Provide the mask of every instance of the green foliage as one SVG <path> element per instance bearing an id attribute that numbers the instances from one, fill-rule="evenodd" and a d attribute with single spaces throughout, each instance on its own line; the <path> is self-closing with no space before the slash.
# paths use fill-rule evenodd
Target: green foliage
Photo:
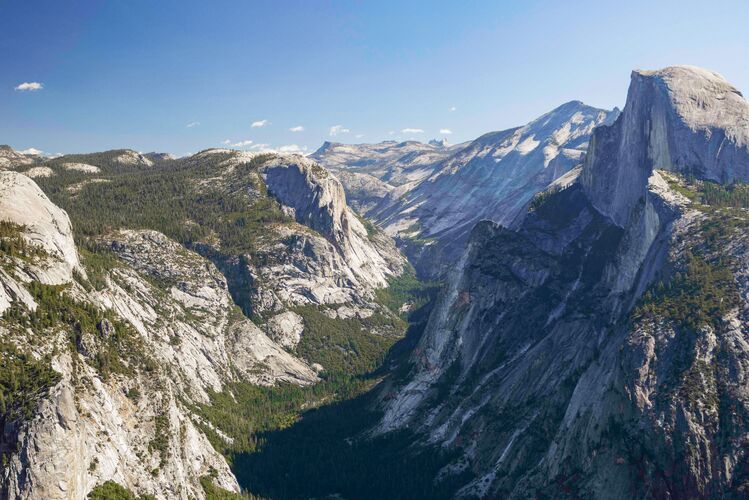
<path id="1" fill-rule="evenodd" d="M 241 485 L 252 493 L 275 499 L 308 498 L 345 498 L 368 499 L 399 498 L 453 498 L 458 482 L 433 483 L 437 471 L 455 456 L 442 450 L 415 445 L 415 436 L 407 431 L 394 433 L 370 439 L 363 439 L 361 433 L 375 424 L 382 415 L 371 411 L 374 394 L 368 393 L 357 398 L 328 405 L 308 412 L 294 425 L 285 429 L 260 434 L 257 452 L 237 455 L 234 459 L 234 470 Z M 457 479 L 465 481 L 466 476 Z"/>
<path id="2" fill-rule="evenodd" d="M 355 213 L 356 217 L 362 224 L 366 230 L 368 239 L 372 240 L 377 234 L 379 232 L 375 225 L 370 221 L 357 213 Z"/>
<path id="3" fill-rule="evenodd" d="M 734 181 L 733 183 L 725 185 L 707 180 L 700 180 L 690 176 L 684 177 L 670 172 L 663 175 L 668 183 L 670 188 L 686 197 L 694 202 L 700 203 L 707 206 L 729 208 L 749 208 L 749 184 Z"/>
<path id="4" fill-rule="evenodd" d="M 122 264 L 114 254 L 109 250 L 100 245 L 90 243 L 87 239 L 78 245 L 78 251 L 81 262 L 86 270 L 88 281 L 81 284 L 88 289 L 88 285 L 95 290 L 103 290 L 106 286 L 106 277 L 111 270 L 122 266 Z"/>
<path id="5" fill-rule="evenodd" d="M 160 467 L 163 467 L 166 463 L 169 456 L 169 448 L 168 448 L 171 435 L 169 427 L 169 422 L 167 414 L 156 415 L 154 419 L 155 430 L 154 431 L 154 438 L 150 441 L 148 446 L 150 452 L 159 452 L 160 456 Z"/>
<path id="6" fill-rule="evenodd" d="M 31 260 L 38 257 L 42 257 L 47 254 L 41 247 L 32 244 L 28 242 L 23 238 L 22 233 L 27 228 L 9 221 L 0 220 L 0 252 L 9 256 L 20 258 L 23 260 Z"/>
<path id="7" fill-rule="evenodd" d="M 20 302 L 16 302 L 3 313 L 2 319 L 15 327 L 27 328 L 38 335 L 43 335 L 48 329 L 65 327 L 69 333 L 70 347 L 77 350 L 84 335 L 89 334 L 98 339 L 101 345 L 91 363 L 105 379 L 112 373 L 133 374 L 133 364 L 140 364 L 149 369 L 153 369 L 152 361 L 144 354 L 140 338 L 128 324 L 117 319 L 112 312 L 103 310 L 92 304 L 77 301 L 64 292 L 65 285 L 46 285 L 34 280 L 27 285 L 27 289 L 38 305 L 34 311 L 27 310 Z M 101 329 L 105 321 L 113 326 L 113 333 L 106 335 Z"/>
<path id="8" fill-rule="evenodd" d="M 660 283 L 646 292 L 633 313 L 634 319 L 663 319 L 672 321 L 680 326 L 694 331 L 704 326 L 719 328 L 723 317 L 729 310 L 737 305 L 738 299 L 736 286 L 733 275 L 729 268 L 722 262 L 711 264 L 690 252 L 686 257 L 685 268 L 679 272 L 667 283 Z"/>
<path id="9" fill-rule="evenodd" d="M 210 404 L 197 406 L 193 409 L 223 433 L 231 437 L 233 441 L 230 445 L 215 430 L 205 425 L 203 429 L 215 447 L 231 458 L 235 453 L 256 451 L 258 443 L 257 433 L 282 429 L 292 426 L 300 417 L 304 410 L 335 400 L 350 399 L 372 385 L 365 380 L 345 375 L 328 376 L 321 382 L 310 386 L 302 387 L 290 384 L 281 384 L 274 387 L 264 387 L 245 382 L 230 383 L 222 393 L 210 392 Z"/>
<path id="10" fill-rule="evenodd" d="M 370 373 L 369 369 L 397 363 L 397 359 L 405 359 L 418 338 L 428 316 L 429 306 L 411 312 L 409 319 L 412 323 L 407 336 L 391 347 L 384 362 L 376 354 L 371 363 L 356 357 L 357 362 L 335 370 L 328 366 L 319 383 L 304 387 L 284 383 L 274 387 L 262 387 L 246 383 L 229 384 L 223 393 L 210 393 L 210 404 L 193 407 L 195 412 L 233 440 L 229 443 L 210 426 L 201 426 L 213 445 L 227 456 L 241 485 L 253 493 L 272 498 L 304 498 L 342 494 L 347 498 L 415 498 L 427 496 L 434 498 L 448 497 L 455 487 L 450 484 L 434 485 L 432 481 L 436 472 L 450 458 L 438 452 L 413 453 L 405 442 L 412 436 L 396 435 L 372 441 L 356 439 L 377 421 L 379 415 L 371 411 L 373 392 L 369 391 L 379 380 L 379 372 Z M 340 347 L 331 341 L 314 354 L 319 360 Z M 324 324 L 332 320 L 316 309 L 311 307 L 310 312 Z M 356 320 L 349 325 L 355 328 L 366 328 Z M 361 370 L 363 374 L 356 376 L 348 370 Z M 362 335 L 377 336 L 369 331 L 361 331 Z"/>
<path id="11" fill-rule="evenodd" d="M 200 478 L 200 482 L 204 492 L 206 500 L 262 500 L 261 498 L 254 495 L 244 493 L 242 494 L 235 493 L 215 485 L 214 480 L 216 476 L 216 472 L 212 467 L 210 473 L 210 474 Z"/>
<path id="12" fill-rule="evenodd" d="M 556 194 L 563 190 L 558 186 L 554 186 L 544 191 L 542 191 L 533 196 L 530 202 L 529 207 L 529 211 L 534 211 L 541 207 L 547 201 Z"/>
<path id="13" fill-rule="evenodd" d="M 88 498 L 90 500 L 156 500 L 152 495 L 146 495 L 138 496 L 128 489 L 115 482 L 110 480 L 102 484 L 98 485 L 89 493 Z"/>
<path id="14" fill-rule="evenodd" d="M 157 230 L 186 245 L 217 238 L 223 253 L 237 255 L 252 251 L 259 240 L 266 234 L 268 224 L 291 221 L 283 213 L 275 200 L 266 196 L 249 194 L 248 185 L 259 194 L 267 191 L 256 169 L 265 159 L 260 157 L 235 169 L 233 176 L 224 180 L 224 184 L 213 184 L 200 181 L 216 176 L 219 162 L 226 159 L 223 155 L 217 154 L 199 162 L 193 161 L 173 162 L 147 170 L 113 169 L 101 177 L 109 181 L 105 183 L 89 183 L 76 194 L 69 191 L 72 182 L 81 180 L 80 174 L 63 172 L 59 175 L 39 180 L 39 184 L 54 202 L 66 210 L 71 218 L 78 238 L 104 234 L 114 229 L 124 228 Z"/>
<path id="15" fill-rule="evenodd" d="M 24 353 L 11 343 L 7 342 L 0 342 L 0 421 L 6 424 L 21 419 L 29 419 L 33 414 L 39 399 L 53 386 L 59 381 L 60 375 L 51 368 L 49 357 L 37 360 L 32 356 Z"/>
<path id="16" fill-rule="evenodd" d="M 736 182 L 726 186 L 713 182 L 707 181 L 702 182 L 700 191 L 702 203 L 712 206 L 743 208 L 749 208 L 749 184 L 741 183 Z"/>
<path id="17" fill-rule="evenodd" d="M 301 340 L 296 349 L 297 354 L 312 363 L 321 363 L 328 373 L 343 373 L 357 375 L 368 373 L 376 369 L 383 361 L 388 349 L 405 333 L 406 323 L 398 317 L 376 313 L 368 318 L 329 318 L 318 306 L 308 305 L 293 309 L 303 317 L 305 330 Z"/>
<path id="18" fill-rule="evenodd" d="M 414 270 L 410 267 L 405 270 L 401 276 L 388 278 L 388 287 L 375 290 L 377 301 L 388 308 L 392 312 L 399 315 L 403 318 L 407 317 L 408 311 L 400 311 L 404 305 L 409 304 L 408 310 L 413 310 L 421 308 L 433 297 L 440 285 L 437 281 L 422 281 L 417 278 Z"/>

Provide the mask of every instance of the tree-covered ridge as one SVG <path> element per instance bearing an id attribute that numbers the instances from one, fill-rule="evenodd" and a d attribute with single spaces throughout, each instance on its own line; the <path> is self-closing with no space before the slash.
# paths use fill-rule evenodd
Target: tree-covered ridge
<path id="1" fill-rule="evenodd" d="M 268 235 L 268 225 L 292 221 L 282 213 L 279 203 L 269 197 L 257 169 L 267 157 L 259 156 L 227 173 L 221 163 L 229 159 L 226 154 L 214 153 L 197 160 L 191 158 L 155 166 L 146 170 L 119 169 L 96 177 L 108 182 L 91 182 L 91 174 L 61 170 L 54 176 L 38 180 L 39 185 L 56 203 L 68 212 L 78 239 L 100 235 L 122 228 L 157 230 L 185 245 L 205 242 L 217 244 L 223 253 L 234 254 L 252 252 L 261 238 Z M 80 189 L 70 189 L 80 183 L 85 183 Z"/>
<path id="2" fill-rule="evenodd" d="M 694 330 L 707 326 L 719 328 L 726 314 L 739 303 L 734 275 L 729 267 L 723 262 L 719 261 L 711 263 L 691 252 L 686 255 L 684 263 L 669 281 L 659 283 L 646 292 L 634 312 L 634 318 L 638 320 L 652 319 L 674 321 L 679 327 Z"/>
<path id="3" fill-rule="evenodd" d="M 695 203 L 716 208 L 736 208 L 745 209 L 749 208 L 749 184 L 736 181 L 729 184 L 722 184 L 712 181 L 699 179 L 692 176 L 683 176 L 669 171 L 660 171 L 662 176 L 668 183 L 670 188 Z"/>
<path id="4" fill-rule="evenodd" d="M 88 500 L 156 500 L 152 495 L 137 495 L 128 489 L 113 481 L 108 481 L 96 486 L 88 495 Z"/>
<path id="5" fill-rule="evenodd" d="M 723 336 L 729 328 L 730 316 L 739 310 L 741 304 L 737 276 L 741 273 L 740 264 L 728 251 L 738 232 L 743 234 L 749 226 L 749 213 L 742 208 L 741 196 L 735 197 L 731 193 L 747 190 L 745 185 L 720 186 L 710 182 L 685 178 L 669 173 L 664 176 L 672 189 L 692 201 L 688 206 L 701 214 L 674 243 L 685 249 L 673 256 L 667 268 L 668 273 L 649 287 L 637 303 L 630 316 L 632 331 L 667 328 L 676 332 L 671 355 L 673 372 L 670 378 L 662 381 L 658 400 L 664 407 L 675 401 L 683 401 L 695 408 L 703 408 L 710 412 L 719 412 L 721 401 L 726 398 L 725 388 L 717 381 L 725 377 L 726 365 L 708 363 L 701 357 L 699 345 L 708 335 Z"/>

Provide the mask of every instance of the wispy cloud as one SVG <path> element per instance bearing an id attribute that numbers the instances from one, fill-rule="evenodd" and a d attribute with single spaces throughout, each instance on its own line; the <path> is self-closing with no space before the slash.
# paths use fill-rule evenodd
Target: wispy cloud
<path id="1" fill-rule="evenodd" d="M 245 147 L 250 145 L 254 143 L 253 142 L 252 140 L 244 140 L 232 144 L 232 147 Z"/>
<path id="2" fill-rule="evenodd" d="M 279 150 L 280 152 L 291 153 L 302 153 L 307 151 L 307 147 L 305 146 L 301 147 L 295 144 L 288 144 L 290 145 L 285 145 L 280 147 Z"/>
<path id="3" fill-rule="evenodd" d="M 295 126 L 290 128 L 289 131 L 292 132 L 301 132 L 305 130 L 304 126 L 298 125 L 300 126 Z"/>
<path id="4" fill-rule="evenodd" d="M 18 91 L 35 91 L 40 90 L 44 88 L 44 84 L 37 82 L 23 82 L 13 88 Z"/>
<path id="5" fill-rule="evenodd" d="M 364 137 L 364 134 L 357 134 L 356 133 L 355 138 L 359 139 Z"/>
<path id="6" fill-rule="evenodd" d="M 259 128 L 264 127 L 269 124 L 270 124 L 269 120 L 265 119 L 262 120 L 254 121 L 251 125 L 252 128 Z"/>
<path id="7" fill-rule="evenodd" d="M 200 125 L 200 122 L 196 121 L 195 121 L 188 123 L 186 126 L 186 128 L 192 128 L 196 127 Z"/>
<path id="8" fill-rule="evenodd" d="M 403 128 L 401 132 L 405 134 L 411 134 L 424 133 L 424 130 L 419 128 Z"/>
<path id="9" fill-rule="evenodd" d="M 396 132 L 391 130 L 391 131 L 388 132 L 388 135 L 393 136 L 391 135 L 395 135 Z"/>
<path id="10" fill-rule="evenodd" d="M 449 109 L 450 112 L 453 112 L 457 110 L 457 107 L 453 106 L 452 105 Z"/>
<path id="11" fill-rule="evenodd" d="M 229 139 L 224 139 L 226 140 L 222 141 L 222 144 L 228 145 L 231 144 L 232 141 Z"/>
<path id="12" fill-rule="evenodd" d="M 442 130 L 441 128 L 439 134 L 447 135 L 452 134 L 452 131 L 450 129 L 444 128 Z"/>
<path id="13" fill-rule="evenodd" d="M 254 145 L 250 147 L 250 149 L 264 151 L 269 151 L 271 150 L 269 144 L 260 143 Z"/>
<path id="14" fill-rule="evenodd" d="M 335 136 L 341 134 L 349 133 L 350 131 L 349 129 L 344 127 L 341 125 L 335 125 L 331 127 L 330 126 L 329 135 L 331 136 Z"/>

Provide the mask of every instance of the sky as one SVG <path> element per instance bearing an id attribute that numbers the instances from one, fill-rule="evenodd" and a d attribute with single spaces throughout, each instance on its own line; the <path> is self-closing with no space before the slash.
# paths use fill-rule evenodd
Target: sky
<path id="1" fill-rule="evenodd" d="M 487 132 L 519 126 L 565 102 L 576 99 L 603 108 L 623 107 L 631 69 L 653 69 L 675 64 L 694 64 L 720 72 L 741 91 L 749 92 L 749 2 L 742 0 L 517 1 L 396 1 L 80 0 L 0 0 L 0 142 L 21 150 L 35 148 L 49 154 L 98 151 L 118 148 L 186 154 L 212 147 L 313 151 L 327 140 L 348 143 L 444 138 L 456 144 Z"/>

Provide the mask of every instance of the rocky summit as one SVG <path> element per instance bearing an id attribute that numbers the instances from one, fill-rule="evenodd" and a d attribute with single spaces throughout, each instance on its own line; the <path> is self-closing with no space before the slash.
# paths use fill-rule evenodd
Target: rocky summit
<path id="1" fill-rule="evenodd" d="M 452 145 L 443 140 L 348 144 L 327 142 L 311 155 L 214 148 L 181 157 L 123 149 L 51 157 L 0 146 L 0 497 L 25 499 L 180 498 L 745 498 L 749 493 L 749 103 L 718 73 L 685 65 L 654 71 L 634 70 L 623 110 L 603 110 L 572 100 L 523 125 Z"/>

